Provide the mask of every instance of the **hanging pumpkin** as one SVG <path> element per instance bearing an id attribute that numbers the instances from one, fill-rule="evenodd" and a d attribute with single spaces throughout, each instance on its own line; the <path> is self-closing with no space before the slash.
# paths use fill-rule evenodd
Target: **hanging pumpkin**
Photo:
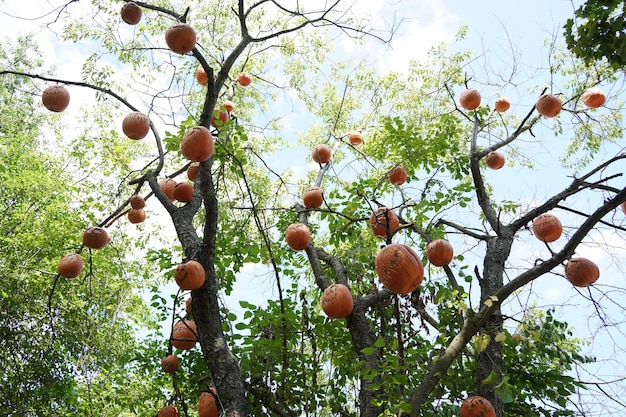
<path id="1" fill-rule="evenodd" d="M 81 256 L 77 253 L 71 253 L 67 254 L 60 259 L 57 269 L 60 276 L 67 278 L 75 278 L 79 276 L 82 271 L 83 265 L 83 260 Z"/>
<path id="2" fill-rule="evenodd" d="M 175 199 L 173 194 L 177 181 L 171 178 L 166 178 L 158 183 L 161 189 L 169 200 L 173 201 Z"/>
<path id="3" fill-rule="evenodd" d="M 497 111 L 501 113 L 505 112 L 509 109 L 511 104 L 509 99 L 505 97 L 498 97 L 495 102 L 495 106 L 494 106 L 496 110 Z"/>
<path id="4" fill-rule="evenodd" d="M 194 194 L 194 190 L 193 185 L 187 182 L 181 182 L 176 184 L 174 188 L 173 195 L 174 199 L 180 202 L 186 203 L 192 201 Z"/>
<path id="5" fill-rule="evenodd" d="M 574 286 L 581 287 L 587 287 L 597 281 L 600 275 L 600 272 L 598 266 L 590 260 L 585 258 L 573 258 L 568 261 L 565 266 L 565 273 L 566 277 Z"/>
<path id="6" fill-rule="evenodd" d="M 214 143 L 213 138 L 209 130 L 203 126 L 196 126 L 187 130 L 184 134 L 180 145 L 181 153 L 187 158 L 192 161 L 199 162 L 205 161 L 211 157 L 214 151 Z"/>
<path id="7" fill-rule="evenodd" d="M 44 90 L 42 94 L 42 103 L 49 111 L 56 112 L 61 112 L 65 110 L 68 106 L 70 101 L 70 95 L 68 90 L 64 86 L 60 85 L 51 85 Z"/>
<path id="8" fill-rule="evenodd" d="M 194 29 L 187 24 L 180 22 L 176 22 L 165 31 L 165 41 L 169 48 L 174 52 L 180 54 L 186 54 L 194 49 L 196 41 L 196 34 Z"/>
<path id="9" fill-rule="evenodd" d="M 606 95 L 600 88 L 596 87 L 592 87 L 584 91 L 581 97 L 583 104 L 590 108 L 597 108 L 601 106 L 605 103 L 606 99 Z"/>
<path id="10" fill-rule="evenodd" d="M 188 179 L 191 181 L 195 181 L 199 173 L 200 166 L 199 162 L 194 162 L 189 165 L 189 166 L 186 171 Z"/>
<path id="11" fill-rule="evenodd" d="M 320 144 L 315 147 L 312 152 L 312 158 L 316 163 L 323 164 L 327 163 L 330 161 L 332 153 L 331 149 L 328 145 L 324 144 Z"/>
<path id="12" fill-rule="evenodd" d="M 180 415 L 178 409 L 173 405 L 166 405 L 160 409 L 157 415 L 157 417 L 180 417 Z"/>
<path id="13" fill-rule="evenodd" d="M 135 140 L 139 140 L 144 138 L 148 133 L 150 129 L 150 121 L 148 117 L 144 114 L 140 112 L 131 112 L 125 116 L 122 122 L 122 130 L 125 135 L 129 138 Z"/>
<path id="14" fill-rule="evenodd" d="M 192 314 L 192 297 L 188 297 L 186 300 L 185 305 L 185 310 L 188 314 Z"/>
<path id="15" fill-rule="evenodd" d="M 208 86 L 208 77 L 206 72 L 202 66 L 198 66 L 196 69 L 195 74 L 196 79 L 199 84 L 203 86 Z"/>
<path id="16" fill-rule="evenodd" d="M 545 213 L 540 215 L 533 220 L 532 227 L 533 234 L 540 240 L 546 242 L 553 242 L 559 239 L 562 233 L 562 225 L 559 219 L 555 216 L 550 214 Z"/>
<path id="17" fill-rule="evenodd" d="M 214 394 L 205 391 L 201 393 L 198 405 L 198 417 L 218 417 L 218 410 L 216 400 Z"/>
<path id="18" fill-rule="evenodd" d="M 172 345 L 177 348 L 183 350 L 187 350 L 192 349 L 195 345 L 197 341 L 197 328 L 194 322 L 186 319 L 182 319 L 174 325 L 170 339 Z"/>
<path id="19" fill-rule="evenodd" d="M 622 203 L 621 206 L 622 211 L 626 214 L 626 201 Z"/>
<path id="20" fill-rule="evenodd" d="M 399 219 L 392 209 L 382 206 L 376 209 L 370 216 L 369 222 L 371 231 L 378 237 L 385 240 L 393 235 L 394 231 L 400 226 Z"/>
<path id="21" fill-rule="evenodd" d="M 459 97 L 459 103 L 464 109 L 469 110 L 474 110 L 480 106 L 481 100 L 481 96 L 477 89 L 467 89 L 461 93 Z"/>
<path id="22" fill-rule="evenodd" d="M 130 206 L 134 209 L 143 209 L 145 206 L 145 199 L 141 196 L 137 194 L 131 196 L 129 200 Z"/>
<path id="23" fill-rule="evenodd" d="M 389 244 L 382 248 L 378 253 L 375 260 L 375 265 L 377 274 L 381 283 L 392 292 L 399 294 L 405 294 L 410 293 L 416 289 L 422 282 L 424 275 L 424 270 L 423 265 L 418 255 L 409 246 L 402 244 Z"/>
<path id="24" fill-rule="evenodd" d="M 120 14 L 121 17 L 124 22 L 130 25 L 135 25 L 139 23 L 142 17 L 142 11 L 140 7 L 136 3 L 132 2 L 126 2 L 121 9 Z"/>
<path id="25" fill-rule="evenodd" d="M 169 374 L 173 373 L 177 370 L 179 366 L 179 362 L 178 358 L 174 355 L 167 355 L 161 359 L 161 367 L 164 373 L 169 373 Z"/>
<path id="26" fill-rule="evenodd" d="M 306 249 L 310 245 L 311 236 L 309 228 L 305 224 L 296 222 L 288 226 L 285 233 L 285 238 L 286 242 L 290 248 L 297 251 Z"/>
<path id="27" fill-rule="evenodd" d="M 549 118 L 557 116 L 561 112 L 562 104 L 560 100 L 556 95 L 550 94 L 545 94 L 540 96 L 535 105 L 538 112 L 542 115 Z"/>
<path id="28" fill-rule="evenodd" d="M 303 198 L 303 202 L 306 208 L 312 209 L 321 207 L 323 203 L 323 192 L 321 188 L 317 186 L 311 186 L 304 191 Z"/>
<path id="29" fill-rule="evenodd" d="M 486 164 L 490 169 L 497 170 L 503 167 L 505 163 L 505 158 L 503 154 L 499 152 L 495 151 L 491 151 L 493 152 L 489 152 L 485 157 L 485 160 Z"/>
<path id="30" fill-rule="evenodd" d="M 135 224 L 141 223 L 145 221 L 146 215 L 145 211 L 142 209 L 134 209 L 132 208 L 128 211 L 127 216 L 130 223 Z"/>
<path id="31" fill-rule="evenodd" d="M 110 235 L 105 228 L 96 226 L 97 227 L 91 227 L 85 230 L 83 234 L 83 245 L 92 249 L 102 249 L 109 243 L 110 239 Z"/>
<path id="32" fill-rule="evenodd" d="M 348 138 L 351 145 L 355 146 L 360 145 L 363 141 L 363 137 L 361 133 L 359 132 L 351 132 Z"/>
<path id="33" fill-rule="evenodd" d="M 225 100 L 222 104 L 222 107 L 229 113 L 230 113 L 234 110 L 234 106 L 235 106 L 233 102 L 229 100 Z"/>
<path id="34" fill-rule="evenodd" d="M 430 263 L 436 266 L 441 267 L 447 265 L 449 265 L 453 258 L 454 253 L 452 245 L 447 241 L 443 239 L 437 239 L 428 243 L 425 250 L 428 259 Z"/>
<path id="35" fill-rule="evenodd" d="M 486 398 L 479 396 L 472 396 L 465 399 L 462 403 L 459 412 L 460 417 L 496 417 L 495 410 L 490 402 Z"/>
<path id="36" fill-rule="evenodd" d="M 351 314 L 353 307 L 353 299 L 350 290 L 346 285 L 340 284 L 332 284 L 325 289 L 321 298 L 321 307 L 328 317 L 335 319 L 344 318 Z"/>
<path id="37" fill-rule="evenodd" d="M 225 126 L 229 119 L 229 116 L 227 111 L 222 110 L 218 108 L 216 108 L 213 112 L 210 125 L 218 129 L 219 129 Z"/>
<path id="38" fill-rule="evenodd" d="M 184 290 L 195 290 L 201 288 L 205 281 L 205 271 L 202 265 L 198 262 L 194 260 L 187 261 L 189 262 L 178 265 L 174 273 L 175 280 L 179 287 Z"/>
<path id="39" fill-rule="evenodd" d="M 242 86 L 247 86 L 251 84 L 252 78 L 250 74 L 246 72 L 242 72 L 238 75 L 237 79 L 238 83 Z"/>
<path id="40" fill-rule="evenodd" d="M 404 184 L 407 178 L 407 173 L 405 169 L 401 166 L 396 166 L 390 170 L 388 174 L 388 178 L 391 184 L 397 186 Z"/>

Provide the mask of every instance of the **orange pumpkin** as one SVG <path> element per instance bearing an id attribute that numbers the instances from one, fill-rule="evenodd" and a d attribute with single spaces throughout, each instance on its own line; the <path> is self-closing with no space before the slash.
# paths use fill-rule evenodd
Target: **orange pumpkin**
<path id="1" fill-rule="evenodd" d="M 161 359 L 161 365 L 163 372 L 168 373 L 173 373 L 177 370 L 179 366 L 179 362 L 178 358 L 174 355 L 167 355 Z"/>
<path id="2" fill-rule="evenodd" d="M 109 243 L 110 239 L 110 235 L 105 228 L 96 226 L 97 227 L 91 227 L 85 230 L 83 234 L 83 242 L 84 246 L 94 249 L 102 249 Z"/>
<path id="3" fill-rule="evenodd" d="M 325 144 L 320 144 L 315 147 L 312 152 L 312 159 L 316 162 L 322 164 L 328 163 L 331 158 L 332 152 L 329 146 Z"/>
<path id="4" fill-rule="evenodd" d="M 395 166 L 388 174 L 388 178 L 391 184 L 397 186 L 404 184 L 407 178 L 407 173 L 405 169 L 401 166 Z"/>
<path id="5" fill-rule="evenodd" d="M 131 196 L 129 200 L 130 206 L 134 209 L 143 209 L 145 206 L 145 199 L 141 196 L 137 194 Z"/>
<path id="6" fill-rule="evenodd" d="M 370 228 L 374 235 L 382 239 L 386 239 L 392 236 L 394 232 L 400 225 L 397 215 L 389 208 L 382 206 L 376 209 L 370 216 L 369 225 L 370 223 Z"/>
<path id="7" fill-rule="evenodd" d="M 464 109 L 469 110 L 474 110 L 480 106 L 481 102 L 481 96 L 477 89 L 467 89 L 463 91 L 459 97 L 459 103 Z"/>
<path id="8" fill-rule="evenodd" d="M 169 48 L 174 52 L 180 54 L 186 54 L 194 49 L 196 41 L 196 34 L 194 29 L 186 23 L 176 22 L 165 31 L 165 41 Z"/>
<path id="9" fill-rule="evenodd" d="M 285 233 L 285 238 L 286 242 L 291 249 L 296 250 L 304 250 L 309 246 L 311 238 L 310 230 L 305 224 L 296 222 L 288 226 Z"/>
<path id="10" fill-rule="evenodd" d="M 238 83 L 242 86 L 247 86 L 251 84 L 252 78 L 250 74 L 246 72 L 242 72 L 238 75 L 237 79 Z"/>
<path id="11" fill-rule="evenodd" d="M 540 240 L 546 242 L 553 242 L 557 240 L 561 236 L 562 232 L 562 224 L 556 216 L 549 214 L 545 214 L 540 215 L 533 220 L 532 229 L 534 235 Z"/>
<path id="12" fill-rule="evenodd" d="M 166 405 L 160 409 L 157 415 L 157 417 L 180 417 L 180 415 L 178 409 L 173 405 Z"/>
<path id="13" fill-rule="evenodd" d="M 130 25 L 135 25 L 139 23 L 142 17 L 142 11 L 140 7 L 136 3 L 132 2 L 125 3 L 120 12 L 120 16 L 124 22 Z"/>
<path id="14" fill-rule="evenodd" d="M 144 138 L 148 133 L 150 129 L 150 121 L 148 117 L 144 114 L 140 112 L 132 112 L 125 116 L 122 122 L 122 130 L 125 135 L 129 138 L 135 140 L 139 140 Z"/>
<path id="15" fill-rule="evenodd" d="M 211 125 L 219 129 L 225 126 L 229 119 L 229 117 L 228 112 L 219 109 L 219 108 L 215 108 L 211 120 Z"/>
<path id="16" fill-rule="evenodd" d="M 447 241 L 443 239 L 437 239 L 428 243 L 425 250 L 428 259 L 430 263 L 434 265 L 439 267 L 447 265 L 452 261 L 454 253 L 452 245 Z"/>
<path id="17" fill-rule="evenodd" d="M 328 317 L 335 319 L 340 318 L 344 318 L 351 314 L 353 307 L 353 301 L 351 293 L 348 287 L 342 284 L 333 284 L 328 286 L 323 293 L 321 300 L 321 307 Z"/>
<path id="18" fill-rule="evenodd" d="M 359 132 L 351 132 L 348 138 L 351 145 L 355 146 L 360 145 L 363 141 L 363 137 L 361 133 Z"/>
<path id="19" fill-rule="evenodd" d="M 601 106 L 605 103 L 606 99 L 606 95 L 600 88 L 596 87 L 592 87 L 584 91 L 580 99 L 586 106 L 590 108 L 597 108 Z"/>
<path id="20" fill-rule="evenodd" d="M 169 200 L 173 201 L 175 199 L 173 194 L 177 181 L 171 178 L 167 178 L 159 182 L 159 186 Z"/>
<path id="21" fill-rule="evenodd" d="M 233 102 L 229 100 L 227 100 L 222 103 L 222 107 L 229 113 L 230 113 L 234 110 L 234 106 L 235 106 Z"/>
<path id="22" fill-rule="evenodd" d="M 492 151 L 487 154 L 485 158 L 486 163 L 488 167 L 492 169 L 497 170 L 503 167 L 505 163 L 505 158 L 503 154 L 499 152 L 495 151 Z"/>
<path id="23" fill-rule="evenodd" d="M 194 322 L 186 319 L 182 319 L 175 324 L 173 328 L 170 340 L 173 346 L 179 349 L 183 350 L 187 350 L 192 349 L 195 345 L 197 341 L 197 328 Z"/>
<path id="24" fill-rule="evenodd" d="M 176 184 L 174 188 L 173 195 L 174 199 L 180 202 L 186 203 L 192 200 L 194 196 L 194 190 L 193 185 L 187 182 L 181 182 Z"/>
<path id="25" fill-rule="evenodd" d="M 216 400 L 214 394 L 205 391 L 201 393 L 198 405 L 198 417 L 218 417 L 218 410 Z"/>
<path id="26" fill-rule="evenodd" d="M 194 260 L 187 261 L 189 262 L 178 265 L 174 273 L 174 277 L 176 282 L 181 289 L 188 290 L 195 290 L 201 288 L 205 281 L 205 271 L 202 265 L 198 262 Z"/>
<path id="27" fill-rule="evenodd" d="M 599 279 L 600 273 L 598 266 L 590 260 L 585 258 L 573 258 L 568 261 L 565 266 L 565 273 L 566 277 L 574 286 L 581 287 L 587 287 Z"/>
<path id="28" fill-rule="evenodd" d="M 311 186 L 304 191 L 303 198 L 303 202 L 306 208 L 319 208 L 323 203 L 323 192 L 321 188 L 316 186 Z"/>
<path id="29" fill-rule="evenodd" d="M 134 209 L 132 208 L 128 211 L 127 216 L 130 223 L 135 224 L 141 223 L 145 221 L 146 215 L 145 211 L 142 209 Z"/>
<path id="30" fill-rule="evenodd" d="M 185 305 L 185 309 L 188 314 L 191 314 L 192 312 L 192 297 L 190 297 L 186 299 Z"/>
<path id="31" fill-rule="evenodd" d="M 465 399 L 462 403 L 459 412 L 460 417 L 496 417 L 495 410 L 490 402 L 486 398 L 479 396 L 472 396 Z"/>
<path id="32" fill-rule="evenodd" d="M 208 77 L 206 72 L 202 66 L 198 66 L 196 69 L 195 74 L 196 79 L 199 84 L 203 86 L 207 86 L 208 84 Z"/>
<path id="33" fill-rule="evenodd" d="M 422 282 L 424 275 L 424 270 L 423 265 L 418 255 L 409 246 L 402 244 L 389 244 L 382 248 L 378 253 L 375 260 L 375 265 L 377 274 L 381 283 L 392 292 L 399 294 L 406 294 L 415 290 Z"/>
<path id="34" fill-rule="evenodd" d="M 626 201 L 622 203 L 621 206 L 622 211 L 626 214 Z"/>
<path id="35" fill-rule="evenodd" d="M 68 278 L 75 278 L 79 276 L 82 271 L 83 265 L 83 260 L 81 256 L 77 253 L 70 253 L 62 257 L 59 262 L 57 268 L 59 275 Z"/>
<path id="36" fill-rule="evenodd" d="M 495 104 L 495 110 L 501 113 L 505 112 L 509 109 L 511 104 L 509 99 L 505 97 L 500 97 L 496 99 Z"/>
<path id="37" fill-rule="evenodd" d="M 203 126 L 194 126 L 186 131 L 183 136 L 180 147 L 182 154 L 191 161 L 200 162 L 204 161 L 210 158 L 214 151 L 214 143 L 213 138 L 209 130 Z"/>
<path id="38" fill-rule="evenodd" d="M 545 94 L 540 96 L 535 105 L 538 112 L 542 115 L 549 118 L 557 116 L 560 112 L 562 108 L 562 104 L 560 100 L 556 95 L 550 94 Z"/>
<path id="39" fill-rule="evenodd" d="M 64 86 L 60 85 L 51 85 L 44 90 L 42 94 L 42 103 L 49 111 L 56 112 L 61 112 L 65 110 L 68 106 L 70 101 L 70 95 L 68 90 Z"/>
<path id="40" fill-rule="evenodd" d="M 199 173 L 200 166 L 199 162 L 194 162 L 189 165 L 189 166 L 186 171 L 188 179 L 191 181 L 195 181 Z"/>

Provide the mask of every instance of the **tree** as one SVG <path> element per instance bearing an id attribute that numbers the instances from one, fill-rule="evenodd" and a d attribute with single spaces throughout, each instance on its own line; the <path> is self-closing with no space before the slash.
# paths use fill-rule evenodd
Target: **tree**
<path id="1" fill-rule="evenodd" d="M 379 75 L 366 68 L 337 63 L 328 82 L 318 82 L 315 75 L 326 69 L 323 60 L 330 44 L 322 32 L 307 29 L 326 26 L 354 36 L 367 35 L 368 28 L 355 26 L 338 2 L 319 12 L 263 0 L 252 4 L 204 3 L 182 11 L 169 5 L 138 3 L 145 15 L 135 32 L 119 20 L 120 3 L 96 5 L 93 20 L 70 22 L 64 32 L 70 40 L 99 39 L 103 49 L 92 54 L 85 65 L 85 80 L 78 81 L 11 69 L 0 70 L 0 75 L 55 82 L 94 91 L 104 114 L 142 111 L 149 116 L 154 146 L 138 157 L 138 169 L 120 154 L 129 174 L 119 180 L 120 204 L 97 224 L 111 228 L 120 223 L 134 193 L 148 200 L 157 199 L 174 227 L 180 248 L 145 246 L 147 259 L 172 275 L 172 268 L 193 259 L 202 265 L 204 284 L 191 290 L 191 311 L 202 353 L 176 351 L 188 365 L 186 376 L 173 375 L 172 390 L 163 402 L 176 403 L 187 413 L 200 392 L 214 387 L 219 408 L 228 416 L 253 415 L 456 415 L 460 401 L 471 393 L 487 397 L 499 415 L 573 415 L 566 398 L 583 384 L 568 374 L 572 367 L 592 360 L 579 354 L 580 341 L 570 338 L 570 328 L 551 314 L 525 306 L 516 328 L 509 326 L 508 300 L 544 275 L 564 273 L 560 266 L 570 261 L 592 231 L 605 227 L 623 233 L 618 206 L 626 200 L 626 192 L 620 182 L 623 151 L 602 159 L 601 148 L 621 135 L 620 109 L 587 110 L 579 103 L 585 87 L 617 79 L 607 67 L 591 73 L 579 62 L 555 50 L 550 74 L 566 108 L 555 120 L 537 114 L 534 103 L 548 88 L 535 88 L 521 115 L 493 111 L 487 103 L 470 111 L 456 104 L 458 93 L 481 82 L 478 70 L 469 80 L 471 54 L 434 47 L 427 62 L 414 63 L 409 74 Z M 576 171 L 571 182 L 544 199 L 527 204 L 499 198 L 497 187 L 488 186 L 485 156 L 502 150 L 522 162 L 540 159 L 531 146 L 549 148 L 534 136 L 553 130 L 564 135 L 570 128 L 577 132 L 563 156 Z M 286 78 L 320 122 L 305 134 L 306 153 L 295 162 L 296 167 L 322 155 L 308 150 L 320 143 L 331 145 L 332 157 L 298 180 L 276 168 L 270 153 L 285 142 L 258 126 L 253 108 L 271 109 L 278 78 Z M 427 276 L 422 285 L 397 294 L 377 283 L 376 260 L 382 250 L 400 242 L 422 253 L 438 237 L 451 241 L 456 253 L 453 263 L 427 263 Z M 213 154 L 200 162 L 192 200 L 172 201 L 162 183 L 165 178 L 179 178 L 192 164 L 179 154 L 184 136 L 201 131 L 208 128 L 215 138 Z M 261 306 L 240 293 L 241 315 L 220 301 L 220 294 L 232 292 L 241 270 L 250 263 L 265 265 L 276 287 L 276 297 Z M 550 211 L 560 213 L 567 230 L 559 242 L 537 246 L 527 262 L 510 256 L 519 240 L 532 247 L 535 239 L 527 232 L 535 218 Z M 331 320 L 318 311 L 320 295 L 335 282 L 350 287 L 354 308 L 346 318 Z M 196 29 L 197 41 L 188 54 L 171 54 L 159 39 L 174 22 L 187 22 Z M 297 252 L 286 245 L 283 233 L 295 222 L 306 225 L 312 236 Z M 324 188 L 324 203 L 318 208 L 304 207 L 300 193 L 312 183 Z M 382 241 L 369 230 L 371 215 L 384 205 L 398 216 L 398 228 L 390 229 L 392 212 L 384 211 L 372 224 L 382 226 Z M 407 170 L 407 184 L 391 185 L 386 174 L 397 165 Z M 113 54 L 136 78 L 115 77 L 117 69 L 108 62 Z M 181 321 L 181 290 L 173 298 L 171 327 Z M 515 84 L 509 81 L 481 87 L 485 97 Z M 206 87 L 192 84 L 198 64 L 206 75 Z M 366 139 L 362 146 L 350 141 L 349 131 L 359 131 Z M 242 71 L 253 75 L 249 87 L 236 79 Z M 272 73 L 269 68 L 279 59 L 286 73 Z M 153 304 L 162 309 L 164 298 L 154 293 Z M 238 37 L 225 31 L 237 22 Z M 120 133 L 109 129 L 106 134 L 120 140 Z M 279 127 L 273 115 L 267 126 Z M 226 100 L 234 102 L 234 110 L 227 109 Z"/>

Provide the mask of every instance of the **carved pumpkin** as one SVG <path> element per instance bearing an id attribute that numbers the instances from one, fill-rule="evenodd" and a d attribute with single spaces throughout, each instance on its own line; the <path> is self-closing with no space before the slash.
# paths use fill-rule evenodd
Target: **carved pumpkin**
<path id="1" fill-rule="evenodd" d="M 130 25 L 135 25 L 139 23 L 142 17 L 142 11 L 140 7 L 136 3 L 132 2 L 126 2 L 123 6 L 120 12 L 120 16 L 124 22 Z"/>
<path id="2" fill-rule="evenodd" d="M 323 293 L 321 300 L 321 305 L 323 310 L 327 316 L 334 319 L 347 317 L 353 311 L 353 300 L 349 288 L 342 284 L 333 284 L 328 286 Z"/>
<path id="3" fill-rule="evenodd" d="M 394 231 L 398 228 L 400 224 L 397 215 L 389 208 L 382 206 L 374 211 L 370 216 L 369 222 L 371 231 L 378 237 L 385 240 L 393 235 Z"/>
<path id="4" fill-rule="evenodd" d="M 198 66 L 196 69 L 195 74 L 196 79 L 199 84 L 203 86 L 207 86 L 208 84 L 208 77 L 206 72 L 202 66 Z"/>
<path id="5" fill-rule="evenodd" d="M 188 314 L 192 314 L 192 297 L 190 297 L 186 299 L 185 306 L 185 310 Z"/>
<path id="6" fill-rule="evenodd" d="M 540 240 L 546 242 L 553 242 L 557 240 L 561 236 L 562 232 L 562 224 L 556 216 L 549 214 L 542 214 L 537 217 L 533 220 L 532 229 L 534 235 Z"/>
<path id="7" fill-rule="evenodd" d="M 509 109 L 511 104 L 509 99 L 505 97 L 500 97 L 496 99 L 495 104 L 495 110 L 501 113 L 505 112 Z"/>
<path id="8" fill-rule="evenodd" d="M 174 199 L 180 202 L 186 203 L 192 200 L 194 195 L 194 190 L 193 186 L 189 183 L 185 182 L 180 182 L 175 185 L 173 193 Z"/>
<path id="9" fill-rule="evenodd" d="M 187 261 L 189 262 L 178 265 L 174 273 L 174 277 L 176 282 L 181 289 L 188 290 L 195 290 L 201 288 L 205 281 L 205 271 L 202 265 L 198 262 L 194 260 Z"/>
<path id="10" fill-rule="evenodd" d="M 550 94 L 545 94 L 540 96 L 536 103 L 536 108 L 539 113 L 544 116 L 549 118 L 557 116 L 560 112 L 562 108 L 562 104 L 560 100 L 556 95 Z"/>
<path id="11" fill-rule="evenodd" d="M 145 206 L 145 199 L 141 196 L 137 194 L 131 196 L 129 200 L 130 206 L 134 209 L 143 209 Z"/>
<path id="12" fill-rule="evenodd" d="M 496 417 L 495 410 L 490 402 L 486 398 L 479 396 L 473 396 L 465 399 L 462 403 L 459 412 L 460 417 Z"/>
<path id="13" fill-rule="evenodd" d="M 464 109 L 469 110 L 474 110 L 480 106 L 481 100 L 481 96 L 479 92 L 475 89 L 467 89 L 463 91 L 459 97 L 459 103 Z"/>
<path id="14" fill-rule="evenodd" d="M 312 152 L 312 159 L 316 162 L 322 164 L 328 163 L 331 158 L 332 152 L 329 146 L 325 144 L 320 144 L 315 147 Z"/>
<path id="15" fill-rule="evenodd" d="M 180 417 L 180 415 L 178 409 L 173 405 L 166 405 L 160 409 L 157 415 L 157 417 Z"/>
<path id="16" fill-rule="evenodd" d="M 166 178 L 158 183 L 161 189 L 169 200 L 173 201 L 175 199 L 173 194 L 177 181 L 171 178 Z"/>
<path id="17" fill-rule="evenodd" d="M 57 268 L 59 275 L 68 278 L 75 278 L 79 276 L 82 271 L 83 265 L 83 260 L 81 256 L 77 253 L 70 253 L 62 257 L 59 262 Z"/>
<path id="18" fill-rule="evenodd" d="M 51 85 L 44 90 L 42 94 L 42 103 L 49 111 L 56 112 L 61 112 L 65 110 L 68 106 L 70 101 L 70 95 L 68 90 L 64 86 L 60 85 Z"/>
<path id="19" fill-rule="evenodd" d="M 242 86 L 247 86 L 251 84 L 252 78 L 250 74 L 245 72 L 241 72 L 238 76 L 237 79 L 238 83 Z"/>
<path id="20" fill-rule="evenodd" d="M 132 112 L 125 116 L 122 122 L 122 130 L 125 135 L 129 138 L 135 140 L 139 140 L 144 138 L 148 133 L 150 129 L 150 121 L 148 117 L 144 114 L 140 112 Z"/>
<path id="21" fill-rule="evenodd" d="M 200 162 L 204 161 L 210 158 L 214 151 L 214 143 L 213 138 L 209 130 L 203 126 L 194 126 L 186 131 L 183 136 L 180 147 L 182 154 L 191 161 Z"/>
<path id="22" fill-rule="evenodd" d="M 167 355 L 161 359 L 161 365 L 163 372 L 168 373 L 173 373 L 177 370 L 179 366 L 179 362 L 178 358 L 174 355 Z"/>
<path id="23" fill-rule="evenodd" d="M 199 399 L 198 408 L 198 417 L 218 417 L 218 410 L 216 400 L 213 393 L 208 392 L 202 392 Z"/>
<path id="24" fill-rule="evenodd" d="M 401 166 L 395 166 L 388 174 L 388 178 L 391 184 L 397 186 L 404 184 L 407 178 L 407 173 L 405 169 Z"/>
<path id="25" fill-rule="evenodd" d="M 227 111 L 221 110 L 218 108 L 214 109 L 213 114 L 211 120 L 211 125 L 219 129 L 225 126 L 229 119 L 229 116 Z"/>
<path id="26" fill-rule="evenodd" d="M 454 253 L 452 245 L 447 241 L 443 239 L 437 239 L 428 243 L 425 250 L 428 259 L 430 263 L 434 265 L 439 267 L 447 265 L 452 261 Z"/>
<path id="27" fill-rule="evenodd" d="M 359 132 L 351 132 L 348 138 L 351 145 L 355 146 L 360 145 L 363 141 L 363 137 L 361 133 Z"/>
<path id="28" fill-rule="evenodd" d="M 194 162 L 189 165 L 189 166 L 186 171 L 188 179 L 191 181 L 195 181 L 199 173 L 200 166 L 199 162 Z"/>
<path id="29" fill-rule="evenodd" d="M 319 208 L 323 203 L 323 192 L 321 188 L 316 186 L 311 186 L 304 191 L 303 198 L 303 202 L 306 208 Z"/>
<path id="30" fill-rule="evenodd" d="M 296 250 L 303 250 L 307 248 L 310 242 L 311 235 L 309 228 L 305 224 L 296 222 L 292 224 L 287 227 L 285 235 L 286 242 L 291 249 Z"/>
<path id="31" fill-rule="evenodd" d="M 175 324 L 173 328 L 170 340 L 173 346 L 179 349 L 184 350 L 192 349 L 195 345 L 197 341 L 197 328 L 194 322 L 186 319 L 182 319 Z"/>
<path id="32" fill-rule="evenodd" d="M 402 244 L 389 244 L 382 248 L 378 253 L 375 260 L 375 265 L 377 274 L 381 283 L 392 292 L 399 294 L 405 294 L 410 293 L 416 289 L 422 282 L 424 275 L 424 270 L 423 265 L 418 255 L 409 246 Z"/>
<path id="33" fill-rule="evenodd" d="M 180 22 L 176 22 L 165 31 L 165 41 L 169 48 L 174 52 L 180 54 L 186 54 L 194 49 L 196 41 L 196 34 L 194 29 L 187 24 Z"/>
<path id="34" fill-rule="evenodd" d="M 600 88 L 596 87 L 592 87 L 584 91 L 581 97 L 583 104 L 590 108 L 597 108 L 601 106 L 605 103 L 606 99 L 606 95 Z"/>
<path id="35" fill-rule="evenodd" d="M 505 163 L 505 158 L 503 154 L 499 152 L 495 151 L 492 151 L 487 154 L 485 158 L 486 163 L 488 167 L 492 169 L 497 170 L 503 167 Z"/>
<path id="36" fill-rule="evenodd" d="M 97 227 L 91 227 L 85 230 L 83 234 L 83 242 L 84 246 L 94 249 L 102 249 L 109 243 L 110 239 L 110 235 L 105 228 L 96 226 Z"/>
<path id="37" fill-rule="evenodd" d="M 141 223 L 145 221 L 146 215 L 145 211 L 142 209 L 134 209 L 132 208 L 128 211 L 127 216 L 130 223 L 135 224 Z"/>
<path id="38" fill-rule="evenodd" d="M 229 113 L 231 113 L 234 109 L 234 104 L 232 101 L 228 100 L 227 100 L 223 102 L 222 107 Z"/>
<path id="39" fill-rule="evenodd" d="M 600 273 L 598 266 L 590 260 L 585 258 L 573 258 L 568 261 L 565 266 L 565 273 L 566 277 L 574 286 L 581 287 L 587 287 L 599 279 Z"/>

